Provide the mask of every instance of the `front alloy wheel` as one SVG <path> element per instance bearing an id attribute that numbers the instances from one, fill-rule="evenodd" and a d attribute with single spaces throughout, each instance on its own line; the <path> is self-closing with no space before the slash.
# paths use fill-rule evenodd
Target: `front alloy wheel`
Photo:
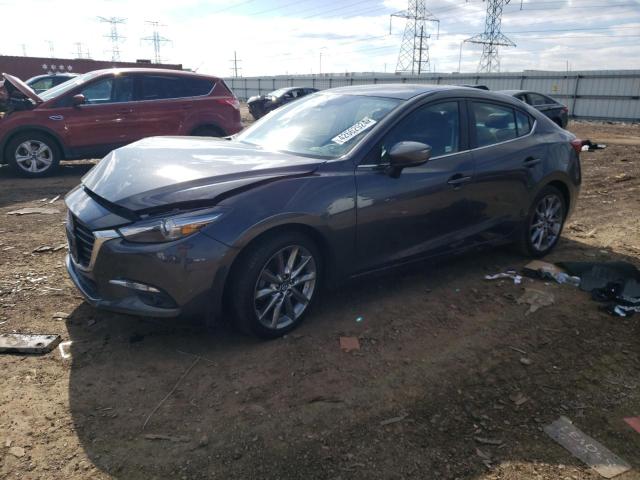
<path id="1" fill-rule="evenodd" d="M 264 266 L 257 280 L 254 295 L 255 314 L 262 325 L 267 328 L 275 330 L 283 329 L 293 324 L 304 313 L 312 298 L 316 284 L 317 271 L 315 260 L 309 251 L 300 245 L 292 245 L 284 248 L 273 255 Z"/>
<path id="2" fill-rule="evenodd" d="M 53 161 L 53 153 L 51 148 L 44 142 L 37 140 L 28 140 L 19 144 L 15 151 L 15 161 L 18 166 L 26 172 L 33 173 L 41 173 L 49 169 Z"/>
<path id="3" fill-rule="evenodd" d="M 241 254 L 230 276 L 227 301 L 235 319 L 235 323 L 243 332 L 266 338 L 273 338 L 281 336 L 298 326 L 316 299 L 321 282 L 322 264 L 319 250 L 315 243 L 306 235 L 297 231 L 272 233 L 256 241 Z"/>
<path id="4" fill-rule="evenodd" d="M 27 177 L 42 177 L 50 174 L 57 169 L 59 163 L 61 158 L 60 150 L 54 140 L 49 136 L 40 132 L 39 131 L 21 133 L 13 137 L 9 142 L 5 151 L 7 160 L 10 165 L 17 173 Z"/>

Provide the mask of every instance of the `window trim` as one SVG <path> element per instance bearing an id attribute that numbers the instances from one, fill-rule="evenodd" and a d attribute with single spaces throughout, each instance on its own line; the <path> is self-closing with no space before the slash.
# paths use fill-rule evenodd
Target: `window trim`
<path id="1" fill-rule="evenodd" d="M 212 87 L 206 94 L 202 95 L 193 96 L 179 97 L 156 99 L 149 99 L 133 100 L 132 103 L 148 102 L 171 101 L 181 101 L 187 99 L 195 99 L 210 96 L 215 89 L 218 83 L 218 81 L 204 77 L 184 77 L 187 78 L 194 78 L 206 80 L 210 80 L 212 83 Z M 136 94 L 142 94 L 142 84 L 141 86 L 142 77 L 149 76 L 161 76 L 157 74 L 144 74 L 138 73 L 133 75 L 137 84 L 138 84 Z M 165 74 L 164 76 L 168 77 L 177 78 L 182 78 L 178 75 Z"/>
<path id="2" fill-rule="evenodd" d="M 492 99 L 482 99 L 468 98 L 469 118 L 468 122 L 470 131 L 470 140 L 473 139 L 473 142 L 470 142 L 470 147 L 473 146 L 470 150 L 471 151 L 482 149 L 515 141 L 525 138 L 533 134 L 537 126 L 537 119 L 533 117 L 527 112 L 513 105 L 496 101 Z M 515 111 L 520 111 L 526 114 L 530 119 L 533 118 L 533 123 L 530 130 L 527 134 L 510 139 L 488 145 L 480 146 L 477 145 L 477 137 L 475 121 L 475 115 L 471 104 L 472 102 L 481 103 L 492 104 L 500 107 L 513 109 L 514 113 L 514 122 L 516 122 Z M 516 134 L 517 132 L 517 123 L 516 126 Z"/>
<path id="3" fill-rule="evenodd" d="M 379 138 L 368 152 L 362 156 L 361 160 L 356 166 L 356 168 L 379 168 L 381 164 L 364 163 L 376 148 L 378 143 L 396 126 L 410 115 L 416 112 L 418 109 L 445 103 L 458 102 L 459 126 L 459 143 L 460 149 L 456 152 L 448 153 L 438 156 L 430 157 L 429 162 L 433 160 L 451 156 L 470 151 L 470 141 L 469 114 L 467 106 L 467 97 L 457 97 L 433 99 L 427 97 L 424 102 L 420 102 L 399 118 L 382 133 L 380 134 Z"/>

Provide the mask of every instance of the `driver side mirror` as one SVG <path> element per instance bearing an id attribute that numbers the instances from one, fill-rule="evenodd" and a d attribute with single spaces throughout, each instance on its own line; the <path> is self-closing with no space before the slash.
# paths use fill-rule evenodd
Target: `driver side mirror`
<path id="1" fill-rule="evenodd" d="M 86 99 L 84 95 L 82 94 L 77 94 L 72 97 L 72 105 L 75 107 L 77 107 L 85 103 L 86 101 Z"/>
<path id="2" fill-rule="evenodd" d="M 421 165 L 427 162 L 431 155 L 432 147 L 424 143 L 411 141 L 401 141 L 392 146 L 387 153 L 390 161 L 390 167 L 392 176 L 398 176 L 403 168 L 413 167 Z"/>

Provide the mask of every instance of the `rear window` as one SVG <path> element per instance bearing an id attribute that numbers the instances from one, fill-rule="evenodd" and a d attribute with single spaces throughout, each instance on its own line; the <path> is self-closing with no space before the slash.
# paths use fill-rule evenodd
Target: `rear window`
<path id="1" fill-rule="evenodd" d="M 169 99 L 191 97 L 206 95 L 211 92 L 214 86 L 214 82 L 210 79 L 198 78 L 188 78 L 173 76 L 146 75 L 141 77 L 141 100 L 152 100 Z"/>

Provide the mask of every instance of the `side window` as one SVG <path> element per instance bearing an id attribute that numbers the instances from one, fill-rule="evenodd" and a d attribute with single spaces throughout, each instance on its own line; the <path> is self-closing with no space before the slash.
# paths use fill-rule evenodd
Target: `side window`
<path id="1" fill-rule="evenodd" d="M 517 133 L 518 137 L 528 134 L 531 130 L 531 121 L 530 116 L 518 110 L 516 110 L 516 119 Z"/>
<path id="2" fill-rule="evenodd" d="M 202 96 L 207 95 L 211 92 L 215 85 L 213 81 L 208 79 L 194 78 L 185 78 L 180 80 L 183 92 L 181 96 L 186 97 Z"/>
<path id="3" fill-rule="evenodd" d="M 45 78 L 37 81 L 30 85 L 31 88 L 35 91 L 43 91 L 48 89 L 55 85 L 53 85 L 53 79 L 51 78 Z"/>
<path id="4" fill-rule="evenodd" d="M 115 81 L 113 96 L 113 101 L 117 103 L 128 102 L 133 101 L 134 81 L 133 77 L 129 76 L 124 76 L 122 77 L 117 77 Z"/>
<path id="5" fill-rule="evenodd" d="M 472 102 L 472 109 L 474 120 L 476 134 L 477 146 L 480 147 L 494 144 L 509 140 L 517 137 L 517 132 L 514 109 L 489 103 Z"/>
<path id="6" fill-rule="evenodd" d="M 96 104 L 109 103 L 111 102 L 113 83 L 113 78 L 108 78 L 99 80 L 85 87 L 80 93 L 84 95 L 86 100 L 86 104 Z"/>
<path id="7" fill-rule="evenodd" d="M 387 151 L 395 144 L 402 141 L 413 141 L 427 144 L 432 147 L 432 157 L 458 152 L 460 148 L 460 126 L 459 105 L 457 101 L 450 101 L 421 107 L 411 113 L 397 124 L 387 135 L 383 141 L 383 148 Z"/>
<path id="8" fill-rule="evenodd" d="M 528 94 L 529 100 L 529 104 L 533 106 L 537 106 L 546 105 L 550 103 L 554 103 L 554 102 L 542 95 L 534 93 L 530 93 Z"/>
<path id="9" fill-rule="evenodd" d="M 180 87 L 181 79 L 176 77 L 149 75 L 145 75 L 141 77 L 141 100 L 156 100 L 177 98 L 181 97 L 184 90 Z"/>

